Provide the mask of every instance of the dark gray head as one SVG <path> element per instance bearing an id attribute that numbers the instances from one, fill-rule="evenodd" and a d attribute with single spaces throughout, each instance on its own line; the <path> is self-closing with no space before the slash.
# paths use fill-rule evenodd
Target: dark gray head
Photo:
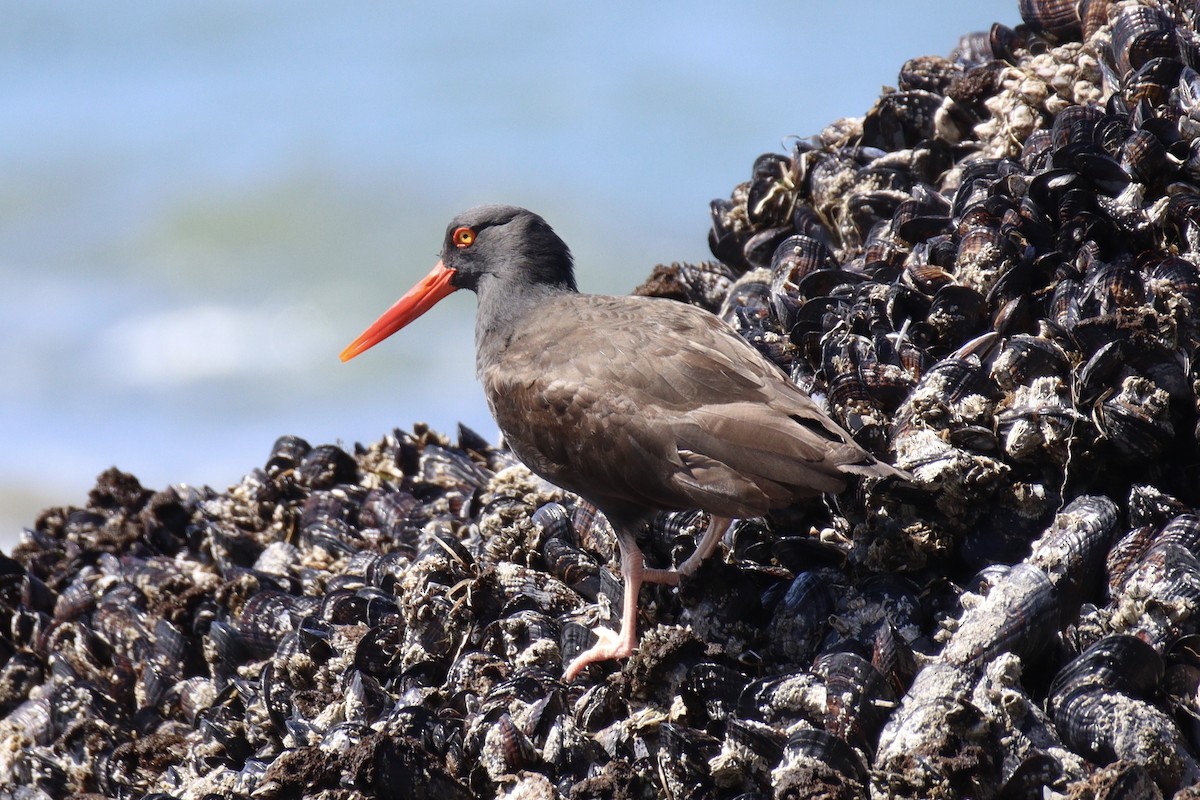
<path id="1" fill-rule="evenodd" d="M 513 320 L 539 299 L 551 294 L 576 291 L 571 255 L 566 245 L 540 216 L 516 206 L 489 205 L 471 209 L 457 216 L 448 226 L 441 258 L 430 273 L 403 296 L 342 351 L 340 358 L 345 361 L 370 348 L 422 315 L 441 299 L 458 289 L 470 289 L 480 295 L 479 317 L 485 330 Z"/>
<path id="2" fill-rule="evenodd" d="M 493 278 L 510 285 L 524 284 L 561 287 L 572 291 L 576 290 L 572 258 L 568 247 L 541 216 L 522 208 L 504 205 L 485 205 L 473 208 L 455 217 L 448 225 L 441 255 L 442 265 L 454 271 L 452 282 L 455 287 L 479 291 L 480 283 Z"/>

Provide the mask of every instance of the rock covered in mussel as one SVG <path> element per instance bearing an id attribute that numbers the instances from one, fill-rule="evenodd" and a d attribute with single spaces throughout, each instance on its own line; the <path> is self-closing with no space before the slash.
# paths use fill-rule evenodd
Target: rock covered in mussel
<path id="1" fill-rule="evenodd" d="M 1068 3 L 1035 1 L 1021 4 L 1027 25 L 1013 30 L 996 25 L 982 41 L 967 42 L 952 59 L 918 58 L 903 65 L 898 85 L 860 119 L 843 120 L 784 155 L 765 154 L 728 200 L 713 201 L 712 252 L 758 291 L 760 312 L 730 319 L 798 382 L 826 399 L 831 413 L 866 446 L 941 489 L 911 522 L 923 535 L 899 538 L 874 530 L 864 545 L 879 565 L 914 564 L 956 548 L 973 560 L 1014 559 L 1062 500 L 1083 492 L 1118 494 L 1144 470 L 1179 494 L 1194 494 L 1194 479 L 1167 465 L 1196 461 L 1196 395 L 1190 359 L 1196 347 L 1197 274 L 1191 197 L 1196 196 L 1194 99 L 1200 87 L 1191 7 L 1152 3 Z"/>
<path id="2" fill-rule="evenodd" d="M 84 506 L 45 510 L 0 570 L 0 796 L 29 798 L 556 797 L 1018 798 L 1195 796 L 1200 775 L 1200 462 L 1196 358 L 1200 324 L 1200 43 L 1193 6 L 1156 0 L 1020 0 L 1022 25 L 965 37 L 950 57 L 914 57 L 866 113 L 752 162 L 750 179 L 711 205 L 713 262 L 658 267 L 639 291 L 700 305 L 721 316 L 828 409 L 862 445 L 913 474 L 912 484 L 852 486 L 834 499 L 735 523 L 722 551 L 677 588 L 644 587 L 640 649 L 626 662 L 590 666 L 576 683 L 562 683 L 562 666 L 622 613 L 613 531 L 592 507 L 534 477 L 508 453 L 463 428 L 454 442 L 422 427 L 349 449 L 282 436 L 262 465 L 225 492 L 181 485 L 153 492 L 117 469 L 102 474 Z M 683 511 L 659 515 L 641 532 L 651 565 L 679 564 L 693 549 L 704 515 Z"/>
<path id="3" fill-rule="evenodd" d="M 1196 610 L 1198 515 L 1173 498 L 1139 485 L 1120 506 L 1101 496 L 1081 496 L 1055 516 L 1019 564 L 993 565 L 956 583 L 952 573 L 873 574 L 851 560 L 835 519 L 819 538 L 791 533 L 787 520 L 739 522 L 732 531 L 729 557 L 708 562 L 680 593 L 655 595 L 639 652 L 601 680 L 566 685 L 559 676 L 589 627 L 619 615 L 620 586 L 610 571 L 611 531 L 595 513 L 464 432 L 458 446 L 420 429 L 349 452 L 326 445 L 284 464 L 278 452 L 299 440 L 282 439 L 268 463 L 225 493 L 180 487 L 152 493 L 116 469 L 102 475 L 85 508 L 49 509 L 2 564 L 6 659 L 0 670 L 0 751 L 8 788 L 36 798 L 79 793 L 147 797 L 411 796 L 471 796 L 533 790 L 556 795 L 671 794 L 822 796 L 1021 796 L 1035 789 L 1093 780 L 1096 767 L 1120 765 L 1164 791 L 1194 782 L 1198 679 Z M 648 554 L 680 560 L 701 522 L 692 511 L 661 515 L 645 532 Z"/>

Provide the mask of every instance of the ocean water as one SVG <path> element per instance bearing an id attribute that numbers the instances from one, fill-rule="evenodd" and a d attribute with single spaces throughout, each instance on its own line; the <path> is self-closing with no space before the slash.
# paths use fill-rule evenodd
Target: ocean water
<path id="1" fill-rule="evenodd" d="M 708 202 L 746 178 L 758 153 L 787 150 L 787 137 L 812 135 L 839 117 L 862 115 L 910 56 L 949 53 L 962 33 L 1020 21 L 1013 0 L 900 2 L 610 3 L 295 4 L 246 2 L 85 4 L 0 2 L 0 293 L 0 549 L 9 550 L 42 507 L 83 504 L 97 473 L 116 465 L 155 490 L 179 482 L 225 488 L 264 461 L 276 436 L 291 432 L 315 443 L 368 441 L 421 420 L 451 434 L 460 420 L 491 439 L 497 435 L 472 374 L 473 296 L 456 294 L 387 343 L 344 365 L 337 352 L 434 263 L 447 220 L 460 210 L 485 201 L 523 204 L 544 215 L 573 247 L 583 290 L 624 294 L 658 263 L 707 259 Z"/>

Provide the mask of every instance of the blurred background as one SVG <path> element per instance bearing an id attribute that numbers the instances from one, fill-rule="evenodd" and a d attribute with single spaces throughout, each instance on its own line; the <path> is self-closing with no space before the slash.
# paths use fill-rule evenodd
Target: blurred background
<path id="1" fill-rule="evenodd" d="M 150 489 L 186 482 L 224 489 L 265 460 L 276 437 L 291 432 L 314 443 L 369 441 L 419 420 L 451 435 L 460 420 L 492 440 L 497 435 L 473 375 L 473 296 L 456 294 L 389 342 L 344 365 L 336 354 L 433 264 L 449 217 L 475 203 L 504 202 L 528 206 L 544 215 L 573 248 L 584 291 L 628 293 L 660 262 L 707 260 L 708 203 L 747 177 L 757 154 L 788 149 L 786 137 L 811 135 L 839 117 L 863 115 L 908 57 L 949 53 L 964 32 L 1019 22 L 1015 0 L 894 2 L 610 3 L 483 2 L 314 4 L 244 2 L 87 4 L 0 2 L 0 473 L 0 549 L 8 552 L 42 507 L 84 504 L 96 474 L 113 465 L 133 473 Z"/>

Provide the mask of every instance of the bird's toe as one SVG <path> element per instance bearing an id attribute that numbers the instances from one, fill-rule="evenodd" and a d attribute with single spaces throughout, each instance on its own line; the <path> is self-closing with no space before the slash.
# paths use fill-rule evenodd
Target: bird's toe
<path id="1" fill-rule="evenodd" d="M 607 628 L 598 627 L 592 630 L 598 639 L 593 646 L 581 653 L 573 659 L 564 672 L 564 680 L 570 681 L 575 679 L 585 668 L 591 664 L 603 661 L 623 658 L 629 656 L 635 647 L 631 637 L 619 634 Z"/>

